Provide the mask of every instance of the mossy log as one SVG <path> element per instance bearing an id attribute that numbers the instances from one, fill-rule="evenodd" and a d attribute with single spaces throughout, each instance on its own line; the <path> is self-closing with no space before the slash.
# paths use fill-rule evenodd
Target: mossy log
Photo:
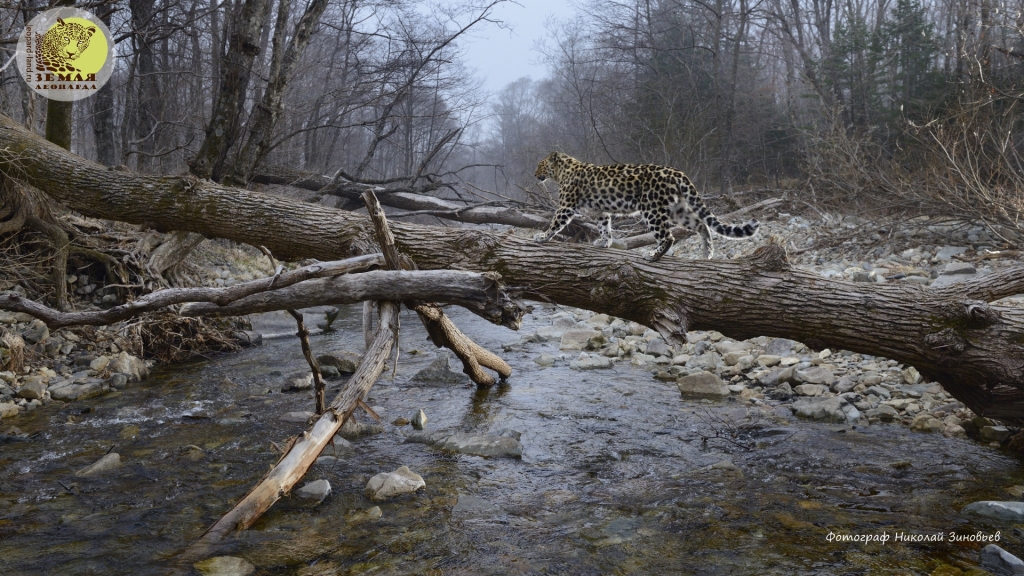
<path id="1" fill-rule="evenodd" d="M 887 357 L 915 367 L 927 378 L 940 382 L 951 394 L 978 413 L 1014 423 L 1024 423 L 1024 310 L 988 304 L 996 299 L 1024 292 L 1024 265 L 939 289 L 897 284 L 861 284 L 829 279 L 790 266 L 782 245 L 768 240 L 748 259 L 705 261 L 667 258 L 651 264 L 632 252 L 563 243 L 537 244 L 526 238 L 478 230 L 392 223 L 398 252 L 411 258 L 419 268 L 499 272 L 505 285 L 514 287 L 525 297 L 589 309 L 649 325 L 672 342 L 682 342 L 687 330 L 714 329 L 739 340 L 761 335 L 791 338 L 815 347 L 831 347 Z M 147 225 L 160 230 L 182 230 L 268 247 L 277 257 L 333 260 L 377 251 L 373 227 L 366 216 L 190 178 L 140 175 L 114 171 L 76 156 L 28 132 L 8 118 L 0 116 L 0 171 L 31 184 L 86 215 Z"/>

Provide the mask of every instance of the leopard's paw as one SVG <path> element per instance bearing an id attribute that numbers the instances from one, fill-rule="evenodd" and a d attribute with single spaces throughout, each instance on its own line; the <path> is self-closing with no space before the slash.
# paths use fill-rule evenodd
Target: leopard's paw
<path id="1" fill-rule="evenodd" d="M 607 239 L 599 238 L 593 242 L 594 247 L 606 248 L 610 247 L 613 241 L 611 239 Z"/>
<path id="2" fill-rule="evenodd" d="M 548 239 L 547 235 L 544 233 L 538 233 L 533 236 L 533 239 L 535 242 L 542 243 L 546 242 Z"/>

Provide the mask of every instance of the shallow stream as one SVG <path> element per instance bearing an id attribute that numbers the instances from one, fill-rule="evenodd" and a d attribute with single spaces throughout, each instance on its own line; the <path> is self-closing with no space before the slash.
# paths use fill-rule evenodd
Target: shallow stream
<path id="1" fill-rule="evenodd" d="M 258 567 L 258 574 L 502 574 L 960 574 L 977 567 L 979 542 L 949 542 L 950 534 L 1000 533 L 1000 547 L 1024 557 L 1024 532 L 1004 523 L 959 515 L 960 508 L 974 500 L 1013 499 L 1005 489 L 1024 483 L 1021 460 L 975 442 L 913 432 L 900 425 L 844 426 L 797 421 L 784 409 L 761 414 L 738 403 L 683 400 L 674 383 L 655 380 L 648 371 L 622 363 L 609 370 L 574 372 L 565 360 L 543 369 L 531 360 L 543 352 L 558 355 L 557 342 L 534 344 L 524 352 L 502 352 L 501 345 L 520 336 L 458 310 L 450 310 L 461 329 L 485 347 L 500 353 L 515 369 L 509 383 L 484 391 L 471 386 L 426 386 L 409 380 L 437 356 L 414 314 L 403 312 L 402 355 L 394 380 L 389 372 L 371 390 L 368 403 L 383 416 L 385 433 L 354 440 L 355 454 L 312 468 L 306 480 L 329 479 L 334 494 L 312 509 L 284 499 L 251 529 L 227 541 L 216 553 L 244 557 Z M 3 424 L 30 434 L 30 441 L 0 444 L 0 575 L 165 574 L 172 559 L 254 485 L 278 457 L 274 450 L 304 426 L 278 420 L 286 412 L 312 409 L 311 393 L 266 393 L 291 373 L 307 369 L 296 340 L 289 338 L 210 360 L 161 368 L 149 380 L 115 393 L 58 407 L 55 403 Z M 422 408 L 430 418 L 426 429 L 487 433 L 509 427 L 522 433 L 523 459 L 493 459 L 441 453 L 424 445 L 402 443 L 412 427 L 390 424 Z M 375 505 L 362 492 L 370 476 L 406 465 L 426 479 L 426 490 L 380 504 L 381 518 L 356 522 L 354 515 Z M 312 338 L 315 353 L 363 349 L 357 309 L 351 308 L 335 324 L 340 331 Z M 101 477 L 81 478 L 72 474 L 112 450 L 122 455 L 122 468 Z M 885 543 L 830 542 L 828 534 L 889 535 Z M 290 331 L 295 326 L 284 313 L 261 318 L 262 331 Z M 523 334 L 548 324 L 552 309 L 539 308 L 525 320 Z M 943 534 L 944 542 L 895 542 L 896 534 Z M 314 325 L 323 316 L 310 314 L 306 321 Z"/>

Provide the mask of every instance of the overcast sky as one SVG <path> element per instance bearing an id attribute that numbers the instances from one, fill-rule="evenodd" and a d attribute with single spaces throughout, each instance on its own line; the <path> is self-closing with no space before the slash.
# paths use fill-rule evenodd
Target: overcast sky
<path id="1" fill-rule="evenodd" d="M 518 4 L 506 3 L 499 5 L 494 12 L 494 18 L 505 22 L 510 27 L 503 30 L 492 24 L 475 30 L 469 38 L 463 39 L 462 45 L 466 51 L 467 64 L 476 70 L 479 77 L 485 81 L 484 89 L 492 93 L 497 92 L 509 83 L 527 75 L 538 81 L 547 75 L 545 67 L 539 63 L 540 54 L 533 50 L 536 41 L 544 38 L 547 34 L 546 24 L 552 17 L 567 18 L 575 12 L 568 0 L 516 0 Z"/>

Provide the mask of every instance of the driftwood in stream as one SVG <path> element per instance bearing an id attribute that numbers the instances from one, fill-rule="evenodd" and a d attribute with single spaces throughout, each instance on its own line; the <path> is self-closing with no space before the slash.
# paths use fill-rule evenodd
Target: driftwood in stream
<path id="1" fill-rule="evenodd" d="M 750 258 L 704 261 L 669 257 L 653 264 L 630 252 L 564 243 L 537 244 L 525 238 L 476 230 L 392 223 L 397 250 L 422 269 L 494 271 L 526 297 L 584 308 L 647 324 L 673 342 L 681 342 L 687 330 L 714 329 L 739 340 L 761 335 L 791 338 L 815 347 L 831 347 L 887 357 L 913 366 L 979 414 L 1024 424 L 1024 310 L 989 304 L 996 299 L 1024 292 L 1024 265 L 938 289 L 893 283 L 878 285 L 833 280 L 791 267 L 781 244 L 766 241 Z M 369 218 L 335 209 L 191 179 L 139 175 L 108 170 L 40 139 L 5 117 L 0 117 L 0 171 L 34 186 L 85 215 L 143 224 L 166 230 L 180 229 L 267 247 L 279 257 L 333 260 L 377 251 Z"/>
<path id="2" fill-rule="evenodd" d="M 378 328 L 373 341 L 355 372 L 323 413 L 317 419 L 310 429 L 294 439 L 281 459 L 257 485 L 178 559 L 185 563 L 208 555 L 210 548 L 233 531 L 246 529 L 284 495 L 289 493 L 305 474 L 325 447 L 330 443 L 345 421 L 359 405 L 362 399 L 381 374 L 394 346 L 398 328 L 398 305 L 393 302 L 382 302 Z"/>
<path id="3" fill-rule="evenodd" d="M 406 300 L 405 304 L 416 311 L 435 346 L 451 349 L 463 363 L 464 371 L 475 384 L 482 386 L 491 386 L 496 382 L 482 367 L 494 369 L 504 380 L 511 375 L 511 367 L 502 359 L 478 345 L 462 333 L 437 304 Z M 404 267 L 395 245 L 383 211 L 375 195 L 371 192 L 364 192 L 363 197 L 369 216 L 374 225 L 382 253 L 389 269 L 398 270 Z"/>

